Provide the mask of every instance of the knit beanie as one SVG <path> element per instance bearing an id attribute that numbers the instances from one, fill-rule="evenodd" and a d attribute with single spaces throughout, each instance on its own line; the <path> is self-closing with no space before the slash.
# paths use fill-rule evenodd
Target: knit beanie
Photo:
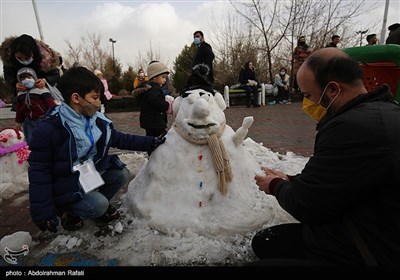
<path id="1" fill-rule="evenodd" d="M 19 70 L 17 73 L 17 78 L 18 82 L 21 82 L 21 80 L 20 76 L 23 74 L 29 74 L 35 81 L 37 80 L 37 76 L 35 71 L 31 68 L 27 67 L 24 67 L 20 69 Z"/>
<path id="2" fill-rule="evenodd" d="M 184 88 L 180 94 L 183 98 L 187 96 L 186 91 L 189 91 L 195 89 L 202 89 L 213 94 L 214 95 L 215 94 L 211 83 L 208 81 L 207 76 L 209 72 L 209 68 L 207 65 L 203 64 L 197 64 L 192 68 L 192 72 L 188 79 Z"/>
<path id="3" fill-rule="evenodd" d="M 149 80 L 157 76 L 165 73 L 169 74 L 170 71 L 169 70 L 163 63 L 156 61 L 154 61 L 149 64 L 147 68 L 147 73 Z"/>

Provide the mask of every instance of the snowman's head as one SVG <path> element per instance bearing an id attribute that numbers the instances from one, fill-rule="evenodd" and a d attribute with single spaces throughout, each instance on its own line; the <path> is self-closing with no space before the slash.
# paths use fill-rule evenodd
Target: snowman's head
<path id="1" fill-rule="evenodd" d="M 20 131 L 14 128 L 5 128 L 0 131 L 0 145 L 2 145 L 4 147 L 9 147 L 15 144 L 23 142 L 25 139 L 24 134 Z"/>
<path id="2" fill-rule="evenodd" d="M 210 92 L 203 89 L 195 89 L 186 91 L 176 98 L 173 105 L 173 110 L 175 117 L 175 121 L 174 126 L 179 128 L 181 133 L 187 136 L 183 138 L 190 138 L 195 141 L 204 139 L 209 135 L 216 133 L 221 133 L 224 128 L 226 120 L 225 115 L 223 111 L 226 109 L 226 105 L 222 96 L 219 92 Z"/>

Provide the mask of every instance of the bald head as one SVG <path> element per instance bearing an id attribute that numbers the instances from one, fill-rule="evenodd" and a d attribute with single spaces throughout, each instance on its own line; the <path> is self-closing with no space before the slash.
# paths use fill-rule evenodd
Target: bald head
<path id="1" fill-rule="evenodd" d="M 340 49 L 334 48 L 322 48 L 312 53 L 301 66 L 297 74 L 300 75 L 306 70 L 311 71 L 315 78 L 315 82 L 322 88 L 326 86 L 328 82 L 333 80 L 339 82 L 355 85 L 361 85 L 363 78 L 363 72 L 357 61 L 353 60 L 350 56 Z"/>
<path id="2" fill-rule="evenodd" d="M 310 56 L 311 57 L 317 57 L 320 59 L 330 59 L 336 57 L 346 57 L 350 58 L 348 54 L 347 54 L 343 51 L 337 48 L 323 48 L 313 52 Z"/>

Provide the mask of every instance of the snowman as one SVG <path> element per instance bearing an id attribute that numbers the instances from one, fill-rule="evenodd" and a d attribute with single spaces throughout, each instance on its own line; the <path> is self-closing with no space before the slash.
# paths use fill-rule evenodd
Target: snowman
<path id="1" fill-rule="evenodd" d="M 226 105 L 221 94 L 211 89 L 199 71 L 194 71 L 185 90 L 173 103 L 174 122 L 166 136 L 166 141 L 155 150 L 129 185 L 126 197 L 128 208 L 135 215 L 148 219 L 149 226 L 166 233 L 171 230 L 185 231 L 189 230 L 198 234 L 211 236 L 250 232 L 271 221 L 279 208 L 275 198 L 259 191 L 254 179 L 255 174 L 261 171 L 261 167 L 251 154 L 244 148 L 243 143 L 253 122 L 253 116 L 245 117 L 241 126 L 236 132 L 227 124 L 224 112 Z"/>
<path id="2" fill-rule="evenodd" d="M 10 197 L 14 194 L 27 189 L 28 185 L 27 174 L 28 163 L 27 161 L 30 151 L 25 140 L 24 134 L 19 130 L 12 128 L 5 128 L 0 131 L 0 162 L 1 166 L 0 175 L 0 199 L 5 199 Z"/>

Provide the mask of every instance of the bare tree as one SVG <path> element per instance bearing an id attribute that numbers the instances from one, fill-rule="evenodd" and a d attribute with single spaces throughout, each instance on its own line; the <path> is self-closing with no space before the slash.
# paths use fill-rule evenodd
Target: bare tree
<path id="1" fill-rule="evenodd" d="M 75 47 L 72 44 L 69 40 L 66 40 L 66 43 L 68 47 L 67 56 L 65 57 L 63 57 L 63 62 L 66 67 L 69 68 L 76 64 L 80 64 L 80 59 L 82 50 L 81 49 L 82 47 L 83 46 L 79 45 Z"/>
<path id="2" fill-rule="evenodd" d="M 237 13 L 241 15 L 248 22 L 259 32 L 254 35 L 259 36 L 263 41 L 258 43 L 258 46 L 263 52 L 262 58 L 266 60 L 268 64 L 269 80 L 273 82 L 272 63 L 273 59 L 272 56 L 272 52 L 285 37 L 289 27 L 289 23 L 293 17 L 292 7 L 287 14 L 283 13 L 280 7 L 282 7 L 282 2 L 277 0 L 271 1 L 252 0 L 252 1 L 238 3 L 231 0 L 229 1 Z"/>
<path id="3" fill-rule="evenodd" d="M 240 70 L 247 61 L 252 61 L 257 68 L 257 75 L 259 79 L 264 76 L 264 69 L 263 60 L 259 59 L 259 51 L 255 37 L 252 30 L 252 26 L 245 22 L 243 20 L 232 14 L 227 14 L 227 20 L 222 25 L 214 24 L 215 27 L 213 31 L 216 35 L 211 43 L 215 47 L 213 48 L 217 58 L 214 64 L 215 87 L 219 90 L 222 90 L 223 86 L 227 84 L 231 85 L 237 83 Z"/>
<path id="4" fill-rule="evenodd" d="M 275 0 L 271 1 L 255 0 L 244 2 L 229 1 L 237 13 L 243 17 L 247 22 L 253 26 L 255 31 L 254 36 L 263 39 L 258 42 L 258 46 L 262 52 L 262 56 L 268 63 L 269 79 L 273 81 L 273 75 L 272 70 L 283 66 L 293 66 L 292 54 L 299 35 L 306 35 L 310 46 L 315 49 L 323 47 L 330 39 L 332 35 L 339 34 L 343 41 L 342 46 L 354 46 L 357 38 L 353 38 L 355 33 L 352 25 L 355 19 L 371 6 L 366 4 L 364 0 L 360 1 L 331 0 L 323 1 L 298 0 L 282 1 Z"/>
<path id="5" fill-rule="evenodd" d="M 149 49 L 147 50 L 145 55 L 144 55 L 139 51 L 135 59 L 135 63 L 134 68 L 136 71 L 141 68 L 146 72 L 147 66 L 151 61 L 159 61 L 167 65 L 168 61 L 163 61 L 161 56 L 160 54 L 160 50 L 156 51 L 153 49 L 151 41 L 149 43 Z"/>
<path id="6" fill-rule="evenodd" d="M 110 56 L 101 45 L 102 43 L 102 34 L 89 34 L 89 32 L 86 36 L 82 36 L 80 41 L 75 47 L 71 42 L 67 40 L 66 41 L 68 47 L 67 56 L 64 60 L 65 64 L 68 68 L 74 64 L 78 64 L 87 68 L 91 70 L 99 69 L 104 71 L 107 60 Z"/>

